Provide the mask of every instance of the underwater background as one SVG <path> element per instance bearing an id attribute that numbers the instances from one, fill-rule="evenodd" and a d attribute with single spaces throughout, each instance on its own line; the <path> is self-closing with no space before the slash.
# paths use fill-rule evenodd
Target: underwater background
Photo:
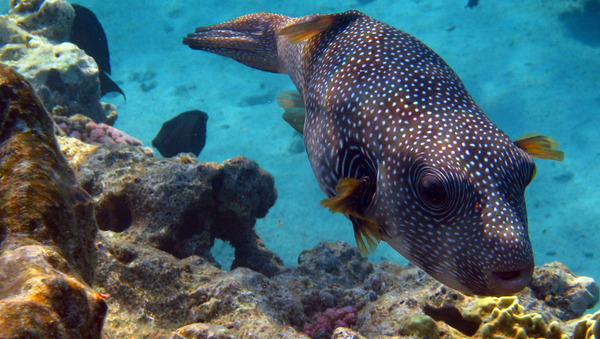
<path id="1" fill-rule="evenodd" d="M 554 137 L 566 153 L 565 162 L 537 161 L 537 175 L 526 191 L 530 234 L 537 266 L 557 259 L 578 275 L 590 276 L 600 282 L 600 171 L 600 1 L 500 1 L 482 0 L 477 7 L 467 8 L 467 0 L 421 0 L 399 1 L 382 0 L 332 1 L 196 1 L 82 0 L 75 2 L 91 9 L 98 17 L 107 34 L 111 55 L 112 77 L 128 96 L 126 102 L 120 95 L 107 95 L 103 99 L 118 106 L 118 119 L 114 126 L 150 146 L 163 122 L 184 111 L 198 109 L 208 113 L 207 141 L 198 160 L 220 162 L 238 155 L 246 156 L 274 175 L 279 198 L 266 217 L 257 221 L 256 230 L 268 248 L 280 256 L 287 266 L 295 264 L 299 254 L 322 241 L 344 240 L 355 245 L 351 223 L 341 215 L 333 215 L 318 204 L 324 197 L 312 173 L 300 135 L 280 117 L 282 112 L 273 99 L 279 90 L 294 89 L 287 76 L 258 71 L 224 57 L 192 50 L 182 44 L 181 39 L 197 27 L 217 23 L 252 12 L 271 12 L 294 16 L 345 11 L 353 8 L 415 36 L 441 55 L 462 79 L 470 93 L 490 119 L 514 139 L 525 133 L 537 132 Z M 386 260 L 402 263 L 407 261 L 383 242 L 369 259 L 375 262 Z M 228 244 L 217 241 L 212 253 L 225 269 L 233 259 L 233 250 Z M 4 14 L 8 11 L 8 0 L 0 8 Z"/>

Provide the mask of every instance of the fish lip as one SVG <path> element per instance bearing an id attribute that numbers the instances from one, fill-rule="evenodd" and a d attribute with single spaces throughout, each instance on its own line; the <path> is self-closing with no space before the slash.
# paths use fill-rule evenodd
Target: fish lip
<path id="1" fill-rule="evenodd" d="M 531 262 L 525 264 L 507 269 L 503 269 L 491 271 L 488 272 L 488 280 L 490 289 L 494 295 L 501 296 L 511 295 L 515 294 L 523 289 L 528 285 L 532 278 L 535 265 Z M 506 278 L 501 276 L 501 273 L 510 273 L 509 272 L 517 275 L 514 277 Z"/>

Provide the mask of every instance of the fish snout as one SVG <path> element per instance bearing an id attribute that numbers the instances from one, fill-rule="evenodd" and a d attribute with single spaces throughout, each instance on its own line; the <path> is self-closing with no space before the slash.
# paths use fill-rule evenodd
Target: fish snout
<path id="1" fill-rule="evenodd" d="M 512 295 L 520 291 L 526 287 L 532 279 L 534 268 L 534 262 L 532 258 L 529 262 L 517 266 L 498 269 L 491 269 L 486 272 L 486 277 L 491 295 L 500 296 Z"/>
<path id="2" fill-rule="evenodd" d="M 269 13 L 253 13 L 218 24 L 209 26 L 197 27 L 194 33 L 189 34 L 183 38 L 183 43 L 193 49 L 202 50 L 232 58 L 237 61 L 257 69 L 278 73 L 286 73 L 281 64 L 278 55 L 276 33 L 290 18 L 282 15 Z"/>

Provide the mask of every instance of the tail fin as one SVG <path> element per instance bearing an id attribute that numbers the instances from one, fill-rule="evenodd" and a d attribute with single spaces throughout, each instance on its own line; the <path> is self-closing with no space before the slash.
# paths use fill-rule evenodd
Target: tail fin
<path id="1" fill-rule="evenodd" d="M 235 60 L 257 69 L 278 73 L 286 73 L 277 53 L 277 39 L 275 33 L 291 19 L 286 16 L 268 13 L 254 13 L 227 21 L 223 23 L 209 26 L 196 28 L 195 33 L 191 33 L 183 39 L 183 43 L 193 49 L 202 50 L 233 58 Z"/>

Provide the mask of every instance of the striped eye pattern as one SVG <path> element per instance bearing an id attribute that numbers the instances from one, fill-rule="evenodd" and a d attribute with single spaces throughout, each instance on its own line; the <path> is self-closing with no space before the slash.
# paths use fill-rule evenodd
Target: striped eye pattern
<path id="1" fill-rule="evenodd" d="M 416 197 L 416 203 L 424 213 L 440 221 L 450 219 L 455 216 L 464 205 L 468 203 L 473 191 L 468 180 L 454 171 L 446 171 L 442 169 L 422 164 L 414 166 L 411 174 L 412 188 Z"/>

